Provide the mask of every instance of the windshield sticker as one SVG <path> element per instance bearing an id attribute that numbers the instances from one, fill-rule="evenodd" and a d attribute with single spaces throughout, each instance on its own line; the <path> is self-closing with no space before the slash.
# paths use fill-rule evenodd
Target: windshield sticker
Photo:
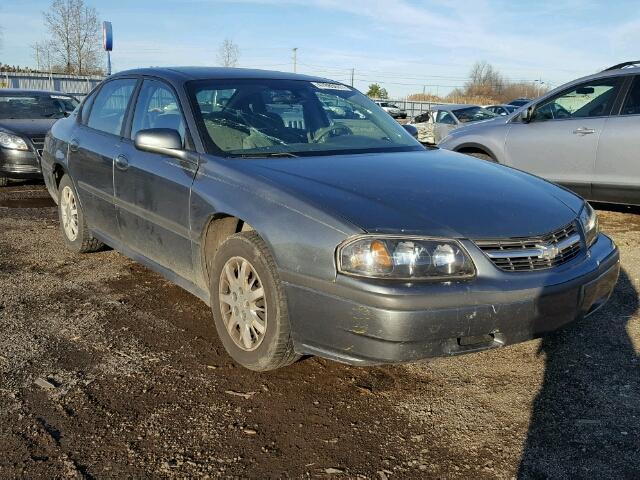
<path id="1" fill-rule="evenodd" d="M 351 91 L 351 88 L 348 87 L 344 85 L 336 83 L 320 82 L 311 82 L 311 84 L 320 89 L 340 90 L 347 91 Z"/>
<path id="2" fill-rule="evenodd" d="M 55 99 L 68 100 L 72 100 L 72 98 L 67 96 L 54 95 L 50 95 L 50 98 Z"/>

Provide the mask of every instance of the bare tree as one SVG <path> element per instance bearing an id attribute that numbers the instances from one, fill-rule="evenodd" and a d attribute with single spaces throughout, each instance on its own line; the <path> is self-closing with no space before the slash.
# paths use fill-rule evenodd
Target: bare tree
<path id="1" fill-rule="evenodd" d="M 505 85 L 505 81 L 500 73 L 491 65 L 485 61 L 475 62 L 469 74 L 469 79 L 465 85 L 466 94 L 476 96 L 488 96 L 500 94 Z"/>
<path id="2" fill-rule="evenodd" d="M 100 43 L 100 28 L 97 11 L 92 7 L 85 6 L 84 0 L 53 0 L 48 11 L 43 13 L 44 22 L 49 31 L 50 38 L 48 42 L 41 42 L 33 46 L 34 55 L 39 57 L 41 52 L 47 52 L 51 60 L 52 68 L 57 70 L 78 75 L 101 72 Z"/>
<path id="3" fill-rule="evenodd" d="M 235 44 L 231 39 L 225 39 L 220 46 L 218 52 L 218 62 L 221 66 L 226 67 L 233 67 L 237 66 L 240 54 L 240 50 L 237 44 Z"/>

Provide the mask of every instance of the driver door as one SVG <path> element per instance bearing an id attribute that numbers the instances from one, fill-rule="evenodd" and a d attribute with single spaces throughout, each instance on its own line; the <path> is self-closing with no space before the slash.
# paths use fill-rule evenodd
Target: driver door
<path id="1" fill-rule="evenodd" d="M 515 167 L 568 187 L 583 196 L 589 197 L 591 193 L 591 185 L 594 179 L 596 155 L 599 138 L 619 92 L 621 82 L 619 77 L 610 77 L 602 79 L 596 79 L 573 86 L 535 105 L 530 123 L 523 123 L 518 115 L 513 121 L 505 142 L 505 164 Z"/>

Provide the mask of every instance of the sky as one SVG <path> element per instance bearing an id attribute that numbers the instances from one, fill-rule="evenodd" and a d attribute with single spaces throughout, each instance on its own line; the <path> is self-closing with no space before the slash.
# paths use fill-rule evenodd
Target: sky
<path id="1" fill-rule="evenodd" d="M 378 82 L 394 97 L 424 92 L 442 95 L 463 84 L 474 62 L 484 60 L 496 67 L 506 78 L 516 81 L 541 81 L 552 87 L 623 61 L 640 59 L 640 0 L 630 1 L 557 0 L 553 1 L 487 0 L 463 1 L 445 0 L 84 0 L 87 4 L 96 8 L 101 19 L 112 21 L 114 34 L 113 69 L 117 71 L 140 66 L 216 65 L 219 46 L 226 37 L 240 47 L 239 67 L 292 71 L 292 48 L 297 47 L 297 71 L 350 83 L 352 68 L 355 88 L 366 91 L 369 84 Z M 0 0 L 0 63 L 35 66 L 30 45 L 47 37 L 41 13 L 48 8 L 50 0 Z"/>

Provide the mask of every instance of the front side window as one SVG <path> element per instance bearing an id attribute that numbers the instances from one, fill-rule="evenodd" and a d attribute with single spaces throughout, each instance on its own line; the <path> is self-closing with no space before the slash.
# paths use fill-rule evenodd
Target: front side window
<path id="1" fill-rule="evenodd" d="M 62 94 L 51 94 L 35 93 L 31 94 L 15 93 L 0 93 L 0 119 L 59 119 L 67 116 L 78 106 L 78 102 L 75 98 Z"/>
<path id="2" fill-rule="evenodd" d="M 161 82 L 154 80 L 144 80 L 136 104 L 131 131 L 131 139 L 141 130 L 155 128 L 168 128 L 178 131 L 184 144 L 185 132 L 185 125 L 181 111 L 176 97 L 172 90 L 168 86 Z"/>
<path id="3" fill-rule="evenodd" d="M 120 135 L 127 107 L 137 81 L 134 79 L 123 79 L 110 81 L 103 85 L 98 94 L 91 109 L 87 125 L 92 128 L 108 133 L 116 135 Z"/>
<path id="4" fill-rule="evenodd" d="M 352 88 L 335 83 L 277 79 L 231 79 L 227 80 L 206 80 L 190 82 L 188 88 L 199 128 L 208 150 L 212 152 L 222 152 L 227 156 L 318 155 L 410 150 L 419 150 L 423 148 L 396 122 L 370 99 Z"/>
<path id="5" fill-rule="evenodd" d="M 560 119 L 582 118 L 608 116 L 618 93 L 620 82 L 618 76 L 604 79 L 590 81 L 568 89 L 540 103 L 535 110 L 533 116 L 533 121 L 540 121 Z"/>
<path id="6" fill-rule="evenodd" d="M 436 123 L 451 125 L 455 125 L 456 123 L 455 119 L 453 117 L 449 112 L 440 110 L 442 111 L 438 111 L 436 118 Z"/>
<path id="7" fill-rule="evenodd" d="M 636 115 L 640 114 L 640 76 L 636 76 L 634 79 L 623 106 L 621 114 L 624 115 Z"/>
<path id="8" fill-rule="evenodd" d="M 489 111 L 481 107 L 466 107 L 453 110 L 453 113 L 458 119 L 461 123 L 467 123 L 479 121 L 486 120 L 496 117 L 496 114 Z"/>

